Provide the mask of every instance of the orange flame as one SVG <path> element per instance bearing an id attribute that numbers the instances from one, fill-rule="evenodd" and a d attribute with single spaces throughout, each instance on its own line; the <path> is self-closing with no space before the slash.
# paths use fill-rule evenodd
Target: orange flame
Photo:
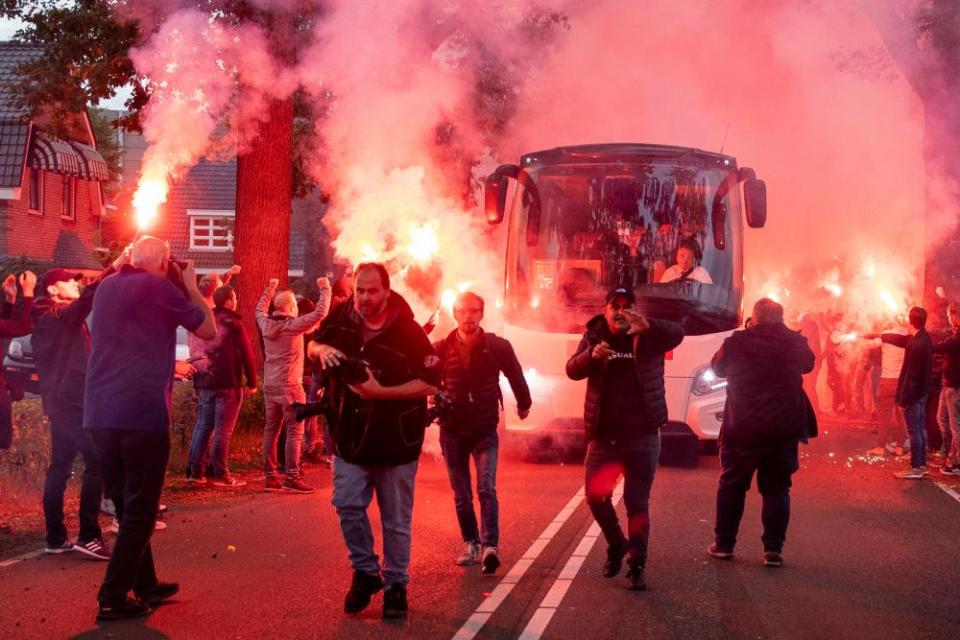
<path id="1" fill-rule="evenodd" d="M 415 261 L 426 262 L 437 253 L 439 247 L 439 243 L 436 231 L 434 227 L 430 222 L 422 225 L 411 224 L 409 228 L 410 241 L 406 246 L 406 250 Z"/>
<path id="2" fill-rule="evenodd" d="M 165 180 L 157 178 L 143 178 L 140 183 L 133 197 L 133 204 L 136 214 L 138 231 L 142 232 L 149 228 L 157 216 L 158 207 L 167 200 L 168 186 Z"/>

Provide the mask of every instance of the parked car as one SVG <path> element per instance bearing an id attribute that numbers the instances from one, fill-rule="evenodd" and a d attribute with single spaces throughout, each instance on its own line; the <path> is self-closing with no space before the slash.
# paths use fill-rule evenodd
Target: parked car
<path id="1" fill-rule="evenodd" d="M 35 359 L 32 348 L 30 335 L 11 339 L 3 360 L 4 378 L 9 382 L 19 385 L 26 393 L 39 394 L 39 377 L 37 372 Z M 189 356 L 189 350 L 187 342 L 187 331 L 180 326 L 177 331 L 176 354 L 176 360 L 186 360 Z"/>

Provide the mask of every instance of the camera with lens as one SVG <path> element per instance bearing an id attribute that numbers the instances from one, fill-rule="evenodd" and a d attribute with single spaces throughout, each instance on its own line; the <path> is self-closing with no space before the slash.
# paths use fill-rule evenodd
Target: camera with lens
<path id="1" fill-rule="evenodd" d="M 368 360 L 357 357 L 348 357 L 336 365 L 326 369 L 327 374 L 333 376 L 340 382 L 348 385 L 365 383 L 368 378 L 368 369 L 376 375 L 378 371 Z M 326 415 L 331 408 L 326 393 L 318 402 L 293 403 L 295 418 L 298 422 L 311 416 Z M 328 414 L 327 419 L 332 422 Z"/>
<path id="2" fill-rule="evenodd" d="M 167 274 L 167 278 L 180 289 L 183 293 L 189 297 L 182 275 L 182 271 L 187 267 L 187 263 L 177 259 L 171 255 L 168 260 Z"/>
<path id="3" fill-rule="evenodd" d="M 451 417 L 454 406 L 454 397 L 443 391 L 438 391 L 432 398 L 432 404 L 429 408 L 427 414 L 427 425 L 433 422 L 439 420 L 441 421 Z"/>

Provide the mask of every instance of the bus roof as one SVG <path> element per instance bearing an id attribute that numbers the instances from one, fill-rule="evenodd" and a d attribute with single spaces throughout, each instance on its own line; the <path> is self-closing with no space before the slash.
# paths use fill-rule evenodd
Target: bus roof
<path id="1" fill-rule="evenodd" d="M 641 143 L 606 143 L 560 147 L 524 154 L 521 159 L 521 167 L 533 164 L 559 164 L 591 162 L 635 162 L 641 159 L 681 159 L 714 165 L 730 169 L 737 169 L 735 157 L 693 148 Z"/>

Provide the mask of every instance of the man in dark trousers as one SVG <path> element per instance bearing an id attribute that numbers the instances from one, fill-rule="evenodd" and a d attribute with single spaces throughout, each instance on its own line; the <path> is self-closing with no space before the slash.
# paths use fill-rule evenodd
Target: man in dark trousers
<path id="1" fill-rule="evenodd" d="M 758 489 L 762 497 L 764 566 L 779 567 L 783 565 L 782 551 L 789 519 L 791 475 L 799 469 L 798 443 L 816 435 L 816 416 L 803 388 L 803 375 L 813 371 L 815 356 L 805 336 L 788 328 L 783 324 L 783 307 L 771 299 L 763 298 L 755 304 L 752 316 L 754 325 L 727 338 L 712 360 L 711 367 L 718 377 L 727 379 L 727 398 L 719 439 L 721 468 L 716 504 L 715 542 L 708 547 L 709 555 L 721 559 L 732 559 L 747 490 L 756 471 Z"/>
<path id="2" fill-rule="evenodd" d="M 4 278 L 2 285 L 3 297 L 0 303 L 0 339 L 14 338 L 30 334 L 31 330 L 30 314 L 34 301 L 34 291 L 37 281 L 36 275 L 30 271 L 26 271 L 19 275 L 10 274 Z M 2 366 L 0 368 L 0 450 L 11 448 L 12 442 L 12 394 L 7 382 L 3 378 Z M 14 316 L 17 298 L 18 285 L 23 294 L 22 306 Z M 22 399 L 22 389 L 15 398 Z"/>
<path id="3" fill-rule="evenodd" d="M 31 343 L 37 366 L 42 404 L 50 423 L 51 435 L 51 460 L 46 475 L 43 498 L 43 505 L 46 527 L 46 553 L 60 553 L 75 550 L 99 560 L 108 560 L 111 552 L 103 539 L 98 519 L 103 482 L 93 440 L 89 431 L 83 429 L 83 402 L 90 337 L 86 321 L 92 308 L 94 292 L 102 279 L 113 272 L 112 265 L 80 292 L 81 274 L 61 268 L 50 269 L 43 276 L 41 290 L 45 295 L 36 302 L 31 314 L 33 325 Z M 64 494 L 78 452 L 82 456 L 84 463 L 79 510 L 80 530 L 75 544 L 68 541 L 63 512 Z"/>
<path id="4" fill-rule="evenodd" d="M 922 479 L 929 471 L 926 462 L 927 433 L 926 428 L 926 399 L 931 390 L 931 378 L 933 351 L 933 342 L 926 330 L 927 313 L 925 309 L 913 306 L 909 311 L 909 335 L 890 333 L 863 335 L 868 339 L 880 338 L 883 343 L 904 349 L 904 358 L 897 384 L 895 401 L 904 418 L 910 440 L 910 467 L 894 474 L 898 479 Z"/>
<path id="5" fill-rule="evenodd" d="M 948 318 L 952 333 L 934 345 L 934 353 L 943 355 L 941 388 L 938 406 L 938 421 L 941 431 L 945 454 L 940 474 L 960 476 L 960 303 L 951 303 L 948 308 Z"/>
<path id="6" fill-rule="evenodd" d="M 625 554 L 629 554 L 629 589 L 644 591 L 649 529 L 648 501 L 660 453 L 660 429 L 667 421 L 664 380 L 664 355 L 682 342 L 683 328 L 675 322 L 648 318 L 637 310 L 635 294 L 630 287 L 615 287 L 608 292 L 604 314 L 596 316 L 588 322 L 586 331 L 575 353 L 566 363 L 566 374 L 573 380 L 587 379 L 584 421 L 588 446 L 585 462 L 585 482 L 586 500 L 607 541 L 607 558 L 603 571 L 604 578 L 619 574 Z M 628 532 L 624 535 L 612 502 L 613 490 L 621 474 L 625 480 L 623 497 L 627 512 Z"/>
<path id="7" fill-rule="evenodd" d="M 484 311 L 484 299 L 470 291 L 461 294 L 454 303 L 453 314 L 458 326 L 444 340 L 434 343 L 442 368 L 442 388 L 454 402 L 449 414 L 440 417 L 440 443 L 454 495 L 455 509 L 465 547 L 455 563 L 463 567 L 481 561 L 483 573 L 492 574 L 499 566 L 499 541 L 498 502 L 495 485 L 498 454 L 498 434 L 499 410 L 502 399 L 498 377 L 502 371 L 509 383 L 516 399 L 518 417 L 522 420 L 528 416 L 532 402 L 528 386 L 512 346 L 508 341 L 493 334 L 484 332 L 480 325 Z M 470 468 L 471 456 L 476 467 L 478 497 L 480 504 L 481 524 L 479 528 L 473 505 Z"/>
<path id="8" fill-rule="evenodd" d="M 372 595 L 384 587 L 383 618 L 404 618 L 408 610 L 407 591 L 411 545 L 411 524 L 415 477 L 427 422 L 426 397 L 436 392 L 440 374 L 436 353 L 405 299 L 391 290 L 388 270 L 380 263 L 363 263 L 357 266 L 355 294 L 332 310 L 322 324 L 309 353 L 325 371 L 335 369 L 328 378 L 328 390 L 336 415 L 331 425 L 335 448 L 332 503 L 336 510 L 354 574 L 344 605 L 345 613 L 358 613 L 368 607 Z M 367 510 L 376 492 L 383 532 L 383 566 L 373 548 L 373 534 Z"/>
<path id="9" fill-rule="evenodd" d="M 158 582 L 149 543 L 155 524 L 170 448 L 170 402 L 174 373 L 176 330 L 179 325 L 209 341 L 216 335 L 215 317 L 198 290 L 192 262 L 181 268 L 171 261 L 168 244 L 152 236 L 141 237 L 133 246 L 127 264 L 121 259 L 119 272 L 103 280 L 94 295 L 91 349 L 84 399 L 84 425 L 93 435 L 107 492 L 116 506 L 119 530 L 98 596 L 100 621 L 147 615 L 154 606 L 178 592 L 178 584 Z M 167 276 L 178 275 L 183 291 Z M 127 596 L 132 588 L 137 599 Z"/>

